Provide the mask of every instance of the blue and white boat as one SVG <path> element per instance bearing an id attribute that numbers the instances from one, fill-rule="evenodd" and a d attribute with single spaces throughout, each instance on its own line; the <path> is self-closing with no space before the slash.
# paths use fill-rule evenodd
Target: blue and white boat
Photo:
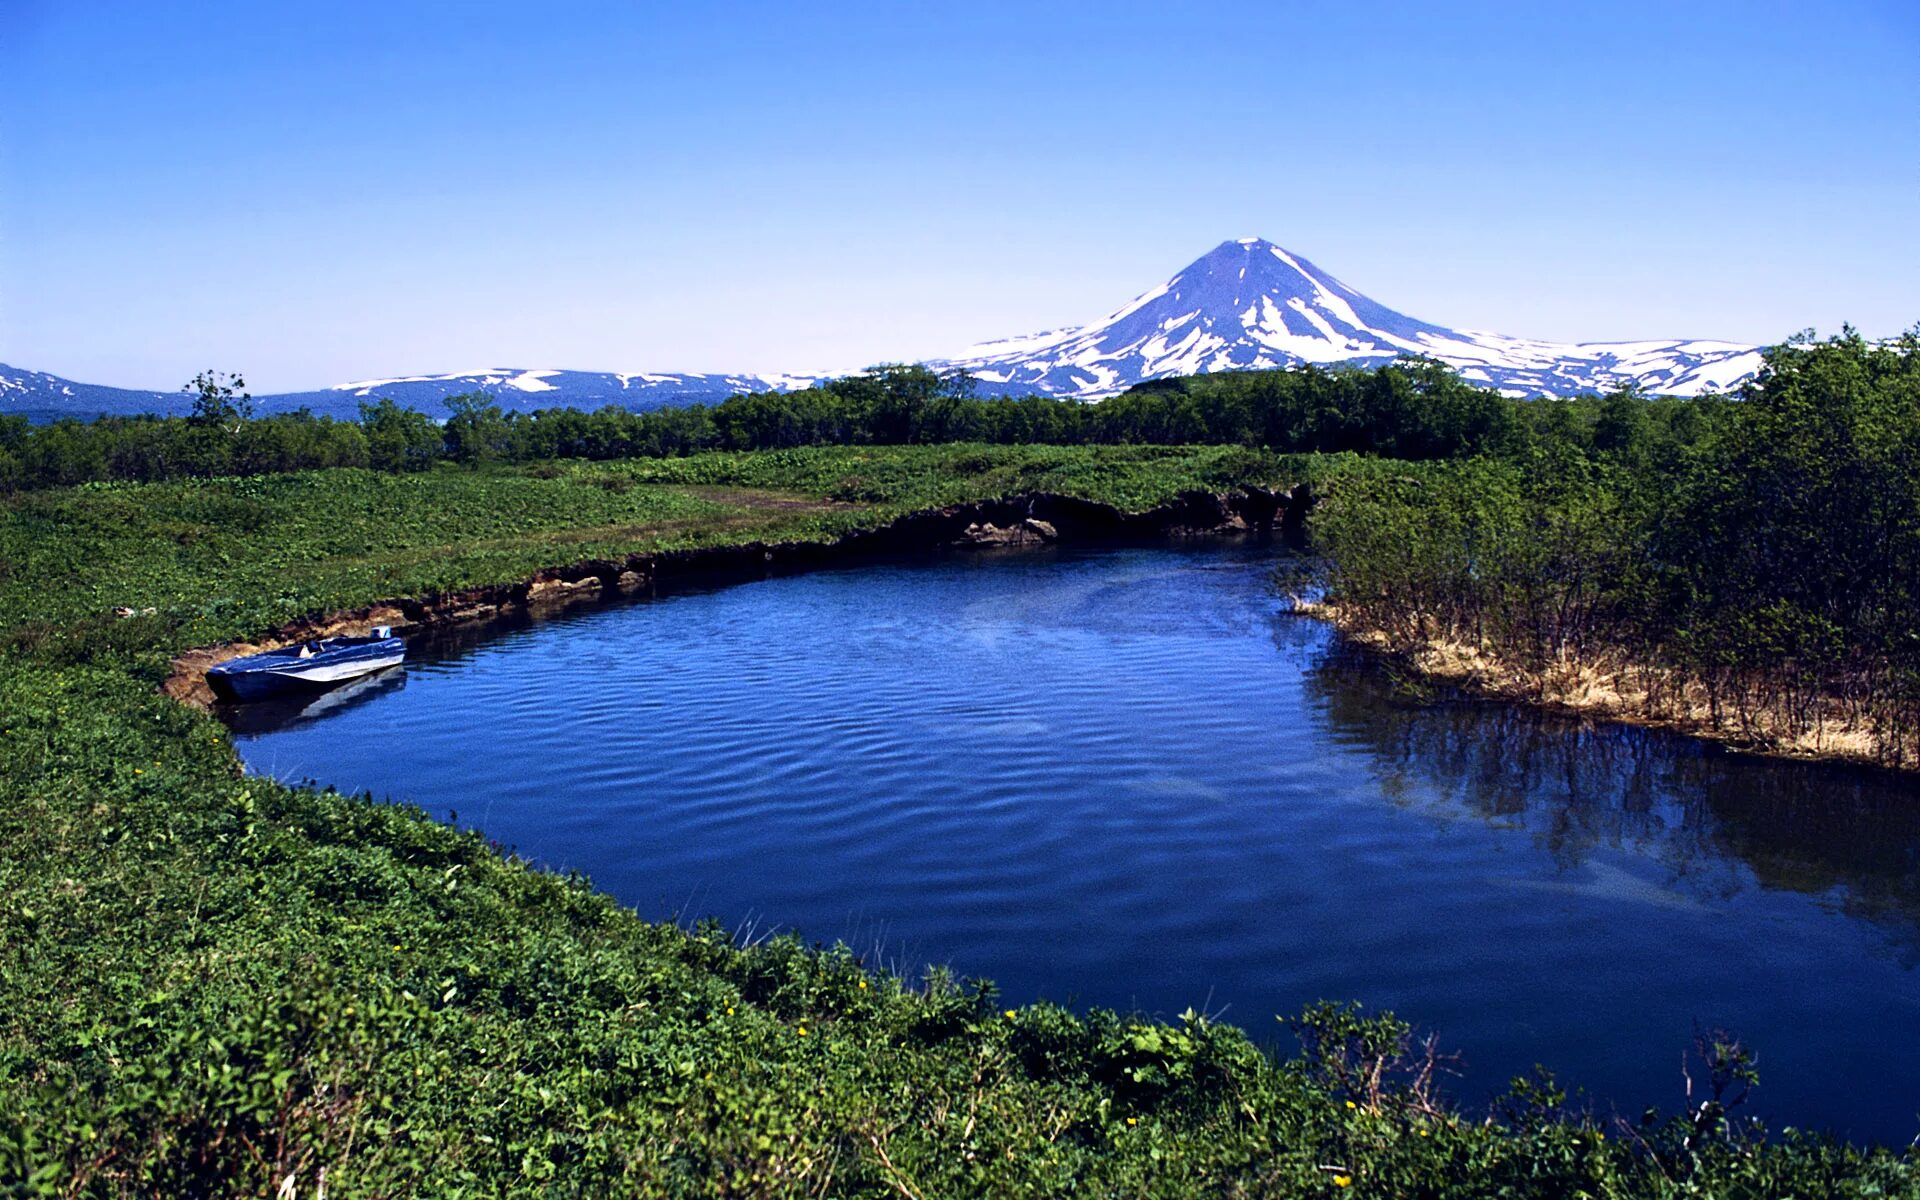
<path id="1" fill-rule="evenodd" d="M 329 688 L 403 663 L 406 644 L 385 626 L 375 628 L 370 636 L 326 638 L 222 662 L 207 670 L 207 681 L 219 700 L 246 701 Z"/>

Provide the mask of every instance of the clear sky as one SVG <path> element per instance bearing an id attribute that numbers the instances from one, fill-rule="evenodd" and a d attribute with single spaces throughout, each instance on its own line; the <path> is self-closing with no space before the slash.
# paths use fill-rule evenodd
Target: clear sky
<path id="1" fill-rule="evenodd" d="M 243 370 L 257 393 L 485 365 L 626 370 L 815 370 L 942 355 L 977 341 L 1096 319 L 1227 238 L 1262 235 L 1298 251 L 1385 304 L 1438 323 L 1567 341 L 1689 336 L 1774 341 L 1806 326 L 1891 334 L 1920 321 L 1920 4 L 1914 0 L 1556 3 L 854 3 L 178 3 L 0 0 L 0 361 L 99 383 L 171 389 L 202 367 Z"/>

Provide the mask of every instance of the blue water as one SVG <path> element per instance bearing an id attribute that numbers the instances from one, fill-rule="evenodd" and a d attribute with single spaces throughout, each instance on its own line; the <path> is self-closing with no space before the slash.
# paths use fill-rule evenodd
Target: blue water
<path id="1" fill-rule="evenodd" d="M 405 672 L 297 711 L 253 714 L 238 741 L 251 770 L 404 799 L 457 819 L 555 868 L 578 870 L 649 917 L 699 917 L 838 940 L 909 971 L 931 961 L 998 981 L 1006 996 L 1175 1014 L 1192 1005 L 1283 1044 L 1280 1016 L 1319 998 L 1356 999 L 1412 1018 L 1464 1056 L 1453 1094 L 1477 1104 L 1538 1061 L 1622 1113 L 1681 1102 L 1681 1055 L 1698 1026 L 1730 1028 L 1759 1051 L 1762 1082 L 1748 1108 L 1782 1122 L 1904 1143 L 1920 1130 L 1920 792 L 1909 779 L 1744 758 L 1680 738 L 1477 703 L 1410 706 L 1336 648 L 1322 626 L 1286 615 L 1265 581 L 1273 551 L 1219 548 L 996 554 L 793 576 L 562 615 L 457 641 L 419 642 Z"/>

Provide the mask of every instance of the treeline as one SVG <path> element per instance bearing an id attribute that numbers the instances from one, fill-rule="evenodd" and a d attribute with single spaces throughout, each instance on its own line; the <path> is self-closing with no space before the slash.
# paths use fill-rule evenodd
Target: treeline
<path id="1" fill-rule="evenodd" d="M 385 399 L 362 405 L 360 421 L 340 421 L 300 411 L 250 420 L 232 393 L 209 395 L 194 416 L 117 418 L 33 426 L 18 418 L 0 418 L 0 490 L 20 490 L 104 480 L 148 481 L 349 466 L 406 472 L 441 462 L 526 462 L 557 458 L 611 459 L 812 446 L 977 442 L 1003 444 L 1240 444 L 1286 452 L 1347 451 L 1419 460 L 1511 451 L 1545 438 L 1615 436 L 1609 421 L 1696 436 L 1703 405 L 1629 397 L 1545 405 L 1516 401 L 1465 382 L 1443 364 L 1411 360 L 1368 370 L 1317 367 L 1201 376 L 1150 383 L 1097 404 L 1041 397 L 979 398 L 965 374 L 942 375 L 918 366 L 884 366 L 800 392 L 744 394 L 719 403 L 635 413 L 617 407 L 505 412 L 485 393 L 453 397 L 444 423 Z M 1608 417 L 1623 404 L 1631 417 Z"/>
<path id="2" fill-rule="evenodd" d="M 1871 344 L 1851 332 L 1824 342 L 1803 338 L 1769 352 L 1765 369 L 1736 402 L 1677 409 L 1660 420 L 1659 407 L 1616 396 L 1581 410 L 1542 406 L 1543 418 L 1566 432 L 1401 475 L 1355 475 L 1318 509 L 1310 527 L 1344 621 L 1404 651 L 1446 645 L 1486 652 L 1545 689 L 1602 684 L 1653 715 L 1699 720 L 1755 741 L 1831 751 L 1838 737 L 1890 764 L 1920 760 L 1920 329 L 1891 344 Z"/>

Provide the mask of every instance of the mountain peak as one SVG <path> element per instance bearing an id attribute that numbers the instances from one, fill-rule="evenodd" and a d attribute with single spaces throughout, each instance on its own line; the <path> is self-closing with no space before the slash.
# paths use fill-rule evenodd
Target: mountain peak
<path id="1" fill-rule="evenodd" d="M 1216 262 L 1241 264 L 1269 259 L 1281 263 L 1297 260 L 1299 256 L 1293 254 L 1275 242 L 1260 237 L 1246 237 L 1222 242 L 1189 266 Z"/>
<path id="2" fill-rule="evenodd" d="M 1567 395 L 1635 382 L 1648 390 L 1685 394 L 1726 389 L 1759 367 L 1754 347 L 1681 341 L 1564 345 L 1455 330 L 1410 317 L 1364 295 L 1300 255 L 1262 237 L 1244 237 L 1223 242 L 1159 285 L 1092 325 L 977 346 L 944 365 L 962 366 L 995 391 L 1035 391 L 1098 398 L 1144 380 L 1208 372 L 1275 368 L 1309 363 L 1375 366 L 1409 355 L 1439 359 L 1456 367 L 1465 379 L 1520 395 Z"/>
<path id="3" fill-rule="evenodd" d="M 1243 237 L 1222 242 L 1196 262 L 1220 258 L 1239 260 L 1255 260 L 1266 255 L 1282 263 L 1297 261 L 1303 257 L 1278 243 L 1262 237 Z"/>
<path id="4" fill-rule="evenodd" d="M 1171 282 L 1177 290 L 1183 283 L 1192 286 L 1202 280 L 1233 280 L 1234 302 L 1249 301 L 1259 293 L 1299 300 L 1308 305 L 1321 305 L 1323 292 L 1369 304 L 1373 303 L 1299 255 L 1263 238 L 1243 238 L 1224 242 L 1177 274 Z"/>

